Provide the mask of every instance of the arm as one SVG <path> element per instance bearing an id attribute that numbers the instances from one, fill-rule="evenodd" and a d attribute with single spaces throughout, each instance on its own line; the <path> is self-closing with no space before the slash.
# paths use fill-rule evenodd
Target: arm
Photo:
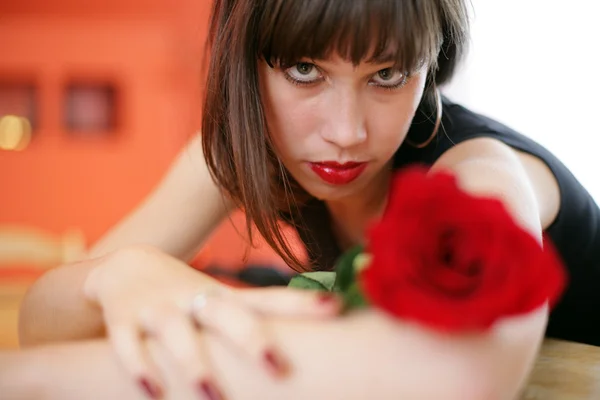
<path id="1" fill-rule="evenodd" d="M 500 198 L 518 223 L 536 237 L 541 240 L 542 229 L 546 229 L 553 221 L 558 213 L 560 202 L 560 194 L 557 181 L 548 167 L 540 160 L 533 156 L 515 151 L 494 139 L 484 138 L 470 140 L 457 145 L 442 155 L 432 168 L 433 172 L 440 169 L 446 169 L 452 171 L 458 178 L 464 190 L 476 195 L 490 195 Z"/>
<path id="2" fill-rule="evenodd" d="M 402 398 L 429 400 L 491 400 L 513 398 L 516 389 L 511 384 L 534 359 L 537 348 L 531 344 L 537 342 L 545 320 L 545 309 L 524 317 L 504 320 L 489 335 L 473 337 L 443 336 L 416 326 L 398 322 L 376 312 L 358 312 L 346 318 L 317 322 L 270 319 L 268 326 L 276 342 L 289 356 L 294 369 L 286 380 L 276 380 L 249 362 L 241 361 L 232 349 L 215 337 L 199 334 L 206 342 L 214 376 L 228 399 L 299 399 L 318 398 L 347 400 L 373 398 L 379 399 Z M 110 346 L 102 340 L 58 346 L 32 349 L 20 353 L 0 355 L 0 392 L 9 394 L 6 400 L 35 398 L 40 400 L 62 399 L 144 399 L 143 395 L 121 370 Z M 161 370 L 165 371 L 168 398 L 184 399 L 197 397 L 188 383 L 182 381 L 183 374 L 171 366 L 158 346 L 151 342 L 148 347 Z M 495 386 L 496 381 L 508 384 L 501 387 Z"/>
<path id="3" fill-rule="evenodd" d="M 275 339 L 290 357 L 294 372 L 288 380 L 278 383 L 246 363 L 240 361 L 224 345 L 210 338 L 209 352 L 213 361 L 215 375 L 231 399 L 246 398 L 252 393 L 254 398 L 366 398 L 406 397 L 411 398 L 482 399 L 489 400 L 513 398 L 527 377 L 540 344 L 547 317 L 547 310 L 543 308 L 534 313 L 505 321 L 488 334 L 479 336 L 443 337 L 415 326 L 394 323 L 373 312 L 357 314 L 349 318 L 317 323 L 273 320 L 269 327 Z M 538 188 L 532 187 L 518 157 L 507 148 L 488 141 L 475 141 L 455 147 L 456 151 L 447 154 L 435 168 L 454 168 L 466 190 L 500 196 L 521 223 L 540 237 L 540 215 L 531 215 L 531 210 L 537 210 L 536 197 Z M 98 397 L 120 398 L 121 390 L 135 390 L 118 371 L 110 349 L 104 342 L 71 345 L 60 349 L 33 350 L 24 356 L 35 354 L 47 363 L 55 358 L 61 361 L 39 375 L 42 380 L 31 386 L 32 390 L 38 385 L 43 385 L 45 394 L 55 394 L 57 398 L 66 398 L 65 389 L 76 398 L 82 393 L 98 393 Z M 92 376 L 105 376 L 104 385 L 84 380 Z M 19 368 L 6 368 L 14 374 L 9 382 L 17 382 Z M 165 367 L 171 379 L 177 379 L 177 372 Z M 462 150 L 473 157 L 458 157 Z M 185 385 L 181 384 L 170 387 L 183 390 Z M 168 363 L 159 355 L 161 366 Z M 156 354 L 159 348 L 150 346 Z"/>
<path id="4" fill-rule="evenodd" d="M 445 337 L 411 325 L 394 323 L 375 313 L 356 314 L 349 318 L 319 323 L 272 320 L 269 327 L 275 339 L 288 355 L 295 371 L 286 382 L 274 382 L 250 365 L 240 361 L 221 343 L 210 338 L 209 352 L 213 361 L 215 376 L 230 398 L 248 398 L 249 393 L 256 394 L 255 398 L 300 398 L 323 397 L 327 398 L 402 397 L 493 400 L 513 398 L 527 377 L 540 344 L 547 317 L 547 310 L 543 308 L 534 313 L 505 321 L 488 334 L 477 336 Z M 527 174 L 512 151 L 495 143 L 474 141 L 460 146 L 440 160 L 436 168 L 452 168 L 457 172 L 464 187 L 473 192 L 500 195 L 522 224 L 540 237 L 540 217 L 531 214 L 530 210 L 536 210 L 536 189 L 530 186 Z M 117 399 L 121 390 L 135 390 L 116 370 L 110 348 L 103 341 L 43 351 L 41 359 L 47 362 L 55 357 L 62 361 L 41 375 L 45 393 L 64 398 L 61 387 L 78 397 L 78 390 L 88 390 Z M 84 379 L 88 376 L 103 376 L 112 383 L 101 387 Z M 181 375 L 167 366 L 168 375 L 173 379 Z M 473 158 L 457 157 L 459 151 L 474 154 Z M 181 383 L 170 387 L 181 389 L 188 386 Z M 151 347 L 155 353 L 159 350 L 155 345 Z M 85 387 L 73 386 L 73 381 Z M 168 364 L 161 356 L 163 366 Z M 12 367 L 13 374 L 20 369 Z"/>
<path id="5" fill-rule="evenodd" d="M 174 257 L 188 262 L 214 229 L 231 212 L 232 204 L 222 194 L 210 175 L 204 157 L 200 135 L 197 135 L 179 155 L 166 175 L 154 191 L 129 215 L 118 224 L 92 248 L 89 255 L 92 259 L 123 247 L 139 244 L 153 246 Z"/>
<path id="6" fill-rule="evenodd" d="M 227 215 L 229 207 L 225 202 L 209 174 L 205 164 L 199 136 L 197 136 L 179 156 L 162 182 L 141 206 L 119 224 L 90 251 L 89 260 L 57 268 L 48 272 L 31 287 L 21 306 L 19 332 L 21 344 L 26 346 L 47 341 L 67 340 L 96 337 L 103 333 L 102 317 L 98 309 L 87 302 L 82 293 L 82 287 L 90 271 L 101 261 L 101 257 L 119 249 L 140 244 L 153 246 L 178 258 L 185 259 L 192 257 L 198 247 L 222 219 Z"/>
<path id="7" fill-rule="evenodd" d="M 560 197 L 558 185 L 552 173 L 542 161 L 531 156 L 516 152 L 507 146 L 492 139 L 482 138 L 467 141 L 456 146 L 443 155 L 433 167 L 433 171 L 440 169 L 448 169 L 456 175 L 463 189 L 475 195 L 495 196 L 501 200 L 518 223 L 541 242 L 542 230 L 551 224 L 558 212 Z M 522 348 L 512 347 L 504 347 L 498 344 L 496 358 L 490 358 L 489 362 L 496 365 L 496 373 L 484 378 L 495 388 L 494 393 L 515 393 L 529 374 L 532 367 L 533 357 L 523 357 L 520 351 L 531 355 L 537 352 L 546 327 L 548 310 L 540 314 L 527 318 L 504 331 L 506 341 L 516 341 L 524 326 L 530 323 L 533 330 L 529 331 L 530 335 L 521 342 Z M 537 323 L 532 322 L 537 318 Z"/>

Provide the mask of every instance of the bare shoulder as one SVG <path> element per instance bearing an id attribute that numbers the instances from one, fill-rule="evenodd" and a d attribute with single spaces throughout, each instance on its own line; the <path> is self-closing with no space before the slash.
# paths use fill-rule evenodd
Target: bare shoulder
<path id="1" fill-rule="evenodd" d="M 543 229 L 547 228 L 555 219 L 560 209 L 560 192 L 557 180 L 552 172 L 545 162 L 533 155 L 516 150 L 501 142 L 492 138 L 485 137 L 468 140 L 453 147 L 443 154 L 433 168 L 453 168 L 459 165 L 464 165 L 476 167 L 480 167 L 481 174 L 486 174 L 481 178 L 494 180 L 494 173 L 501 169 L 509 174 L 515 185 L 526 185 L 531 189 L 536 201 L 541 224 Z"/>
<path id="2" fill-rule="evenodd" d="M 182 149 L 165 175 L 155 188 L 143 201 L 112 229 L 91 249 L 90 256 L 93 257 L 102 255 L 119 248 L 137 244 L 151 245 L 178 258 L 185 259 L 193 257 L 198 248 L 214 229 L 226 216 L 230 209 L 230 205 L 223 196 L 219 187 L 213 180 L 208 170 L 203 153 L 200 134 L 193 137 L 186 147 Z"/>

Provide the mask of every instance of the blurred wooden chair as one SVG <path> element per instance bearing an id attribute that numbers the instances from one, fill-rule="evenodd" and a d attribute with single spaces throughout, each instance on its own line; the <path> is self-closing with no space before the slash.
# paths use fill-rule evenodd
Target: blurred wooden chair
<path id="1" fill-rule="evenodd" d="M 37 228 L 17 225 L 0 225 L 0 349 L 13 349 L 18 347 L 18 337 L 17 333 L 19 306 L 27 290 L 34 281 L 47 271 L 62 264 L 75 261 L 84 257 L 86 249 L 84 236 L 82 232 L 73 229 L 61 235 L 55 235 Z"/>
<path id="2" fill-rule="evenodd" d="M 48 269 L 63 264 L 75 261 L 82 258 L 86 250 L 84 234 L 77 230 L 70 230 L 61 235 L 54 235 L 37 228 L 14 225 L 0 225 L 0 271 L 5 268 L 23 267 L 37 269 Z"/>

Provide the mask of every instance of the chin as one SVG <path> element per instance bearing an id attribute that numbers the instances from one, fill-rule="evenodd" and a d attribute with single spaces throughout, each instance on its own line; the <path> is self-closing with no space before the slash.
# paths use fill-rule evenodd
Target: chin
<path id="1" fill-rule="evenodd" d="M 336 186 L 325 184 L 327 183 L 315 182 L 310 182 L 303 186 L 306 191 L 312 196 L 322 201 L 338 201 L 352 197 L 363 192 L 366 185 L 361 178 L 359 181 L 352 182 L 348 184 Z"/>

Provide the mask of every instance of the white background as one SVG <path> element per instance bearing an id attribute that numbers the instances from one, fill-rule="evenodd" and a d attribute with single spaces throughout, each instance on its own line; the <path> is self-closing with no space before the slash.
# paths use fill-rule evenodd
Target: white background
<path id="1" fill-rule="evenodd" d="M 471 0 L 472 22 L 472 40 L 470 53 L 459 73 L 444 91 L 452 100 L 499 120 L 542 144 L 562 160 L 600 204 L 600 0 L 505 0 L 501 1 L 483 0 Z"/>

